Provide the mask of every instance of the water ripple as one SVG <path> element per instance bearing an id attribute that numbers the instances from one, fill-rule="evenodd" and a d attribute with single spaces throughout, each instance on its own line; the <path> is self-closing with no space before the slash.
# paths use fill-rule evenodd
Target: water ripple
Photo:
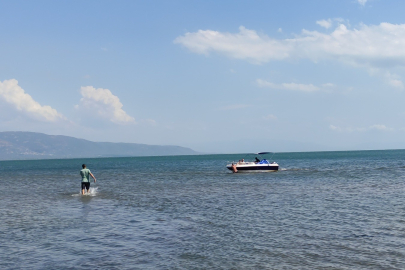
<path id="1" fill-rule="evenodd" d="M 81 196 L 78 169 L 82 162 L 72 160 L 4 162 L 0 168 L 0 269 L 405 269 L 405 186 L 402 175 L 405 167 L 404 152 L 398 151 L 375 152 L 340 154 L 288 153 L 279 155 L 278 162 L 284 169 L 276 173 L 232 174 L 224 167 L 227 160 L 239 159 L 228 155 L 216 156 L 93 159 L 86 162 L 98 179 L 91 196 Z M 63 175 L 62 179 L 56 179 L 55 175 Z"/>

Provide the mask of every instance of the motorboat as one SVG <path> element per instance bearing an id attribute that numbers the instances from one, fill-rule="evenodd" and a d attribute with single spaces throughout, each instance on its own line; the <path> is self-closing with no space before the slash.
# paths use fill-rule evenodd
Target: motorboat
<path id="1" fill-rule="evenodd" d="M 258 159 L 257 156 L 266 155 L 264 154 L 269 154 L 272 152 L 261 152 L 254 154 L 250 154 L 252 155 L 256 155 L 255 161 L 245 161 L 244 159 L 240 160 L 237 162 L 233 162 L 232 164 L 228 164 L 226 167 L 230 170 L 234 172 L 239 172 L 258 171 L 264 171 L 268 172 L 273 171 L 278 171 L 279 167 L 279 165 L 275 162 L 270 163 L 267 159 Z"/>

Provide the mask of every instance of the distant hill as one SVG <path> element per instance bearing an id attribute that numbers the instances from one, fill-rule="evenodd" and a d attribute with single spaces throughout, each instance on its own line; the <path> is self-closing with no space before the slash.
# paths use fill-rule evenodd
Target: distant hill
<path id="1" fill-rule="evenodd" d="M 40 133 L 28 132 L 0 132 L 0 160 L 40 159 L 62 158 L 105 157 L 152 156 L 175 155 L 192 155 L 198 153 L 192 149 L 178 146 L 168 146 L 127 143 L 94 142 L 67 136 L 57 135 L 48 135 Z"/>

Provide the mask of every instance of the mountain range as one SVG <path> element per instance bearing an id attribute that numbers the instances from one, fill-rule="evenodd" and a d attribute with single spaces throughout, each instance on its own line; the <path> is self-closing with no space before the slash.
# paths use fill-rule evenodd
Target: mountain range
<path id="1" fill-rule="evenodd" d="M 29 132 L 12 132 L 0 132 L 0 160 L 44 159 L 75 158 L 113 157 L 150 156 L 181 155 L 192 155 L 199 153 L 187 147 L 165 145 L 152 145 L 131 143 L 94 142 L 83 139 L 60 135 L 49 135 L 41 133 Z"/>

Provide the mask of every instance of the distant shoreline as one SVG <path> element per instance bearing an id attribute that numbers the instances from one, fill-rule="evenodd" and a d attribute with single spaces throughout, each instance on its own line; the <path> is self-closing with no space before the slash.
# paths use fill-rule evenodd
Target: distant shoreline
<path id="1" fill-rule="evenodd" d="M 41 133 L 29 132 L 10 132 L 0 132 L 0 160 L 25 160 L 48 159 L 90 158 L 105 157 L 124 157 L 149 156 L 193 155 L 201 153 L 189 148 L 180 146 L 170 145 L 153 145 L 130 143 L 94 142 L 82 139 L 61 135 L 49 135 Z"/>

